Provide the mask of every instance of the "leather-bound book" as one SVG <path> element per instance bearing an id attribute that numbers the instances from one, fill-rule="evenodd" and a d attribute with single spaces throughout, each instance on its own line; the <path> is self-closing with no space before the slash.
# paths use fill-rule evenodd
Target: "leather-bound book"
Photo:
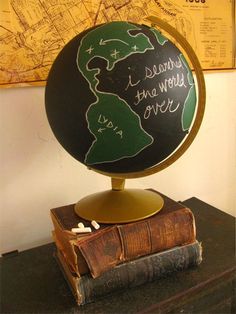
<path id="1" fill-rule="evenodd" d="M 83 222 L 85 226 L 91 226 L 89 221 L 86 221 L 76 215 L 74 211 L 74 204 L 56 208 L 51 210 L 51 217 L 54 225 L 54 229 L 56 244 L 62 252 L 71 270 L 79 276 L 83 275 L 89 272 L 95 278 L 119 264 L 147 255 L 166 250 L 174 247 L 193 243 L 196 239 L 195 221 L 191 210 L 187 208 L 183 205 L 163 195 L 164 201 L 164 207 L 160 212 L 148 218 L 135 222 L 123 224 L 101 225 L 101 228 L 97 230 L 93 229 L 92 233 L 87 234 L 82 236 L 71 232 L 71 229 L 77 226 L 79 222 Z"/>
<path id="2" fill-rule="evenodd" d="M 196 266 L 200 264 L 202 260 L 202 252 L 201 243 L 197 242 L 183 246 L 176 247 L 163 252 L 151 254 L 129 262 L 123 263 L 107 271 L 97 278 L 93 278 L 90 273 L 80 277 L 72 273 L 62 253 L 58 249 L 55 255 L 62 272 L 69 285 L 78 305 L 83 305 L 95 301 L 100 298 L 117 291 L 139 286 L 157 279 L 171 274 L 176 271 L 182 271 L 190 267 Z"/>

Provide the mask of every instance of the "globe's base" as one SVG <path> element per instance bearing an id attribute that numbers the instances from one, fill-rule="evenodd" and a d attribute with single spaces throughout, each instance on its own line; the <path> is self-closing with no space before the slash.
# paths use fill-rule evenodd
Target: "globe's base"
<path id="1" fill-rule="evenodd" d="M 155 214 L 160 211 L 163 206 L 164 202 L 163 198 L 158 194 L 154 192 L 148 190 L 136 189 L 124 189 L 120 190 L 110 190 L 93 194 L 86 197 L 80 200 L 75 206 L 75 211 L 80 217 L 90 221 L 94 220 L 101 223 L 125 223 L 129 222 L 136 221 L 149 217 Z"/>

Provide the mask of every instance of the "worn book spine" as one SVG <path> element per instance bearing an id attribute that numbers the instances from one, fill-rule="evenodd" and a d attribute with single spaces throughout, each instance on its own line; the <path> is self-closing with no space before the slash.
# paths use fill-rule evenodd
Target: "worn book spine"
<path id="1" fill-rule="evenodd" d="M 181 208 L 181 209 L 162 215 L 156 215 L 146 219 L 137 222 L 118 225 L 112 227 L 108 229 L 104 229 L 85 238 L 77 241 L 77 245 L 88 265 L 92 276 L 95 278 L 117 265 L 121 263 L 135 259 L 139 257 L 169 249 L 178 246 L 193 243 L 196 239 L 195 219 L 190 209 L 186 208 Z"/>
<path id="2" fill-rule="evenodd" d="M 84 258 L 79 249 L 75 244 L 75 240 L 76 238 L 75 234 L 74 234 L 68 230 L 64 230 L 60 228 L 59 222 L 55 219 L 53 215 L 51 213 L 52 222 L 53 220 L 54 229 L 52 232 L 52 237 L 55 243 L 58 248 L 63 254 L 71 270 L 72 271 L 78 275 L 76 276 L 80 276 L 84 274 L 89 273 L 89 269 L 87 263 Z"/>
<path id="3" fill-rule="evenodd" d="M 75 275 L 79 277 L 90 272 L 87 264 L 77 247 L 74 247 L 73 240 L 70 240 L 63 245 L 61 241 L 58 238 L 56 233 L 54 229 L 52 232 L 52 239 L 53 239 L 56 246 L 63 256 L 71 272 L 75 274 Z"/>
<path id="4" fill-rule="evenodd" d="M 196 241 L 194 243 L 180 247 L 176 247 L 166 251 L 149 255 L 132 261 L 121 264 L 106 272 L 97 278 L 93 278 L 88 274 L 81 277 L 73 276 L 69 269 L 61 252 L 58 249 L 56 256 L 60 267 L 79 305 L 87 304 L 116 291 L 122 290 L 138 286 L 168 275 L 176 271 L 181 271 L 193 266 L 196 266 L 200 264 L 202 260 L 202 251 L 201 244 Z"/>

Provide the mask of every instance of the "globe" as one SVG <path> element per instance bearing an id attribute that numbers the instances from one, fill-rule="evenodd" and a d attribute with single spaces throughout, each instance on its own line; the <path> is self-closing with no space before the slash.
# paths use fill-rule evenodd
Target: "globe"
<path id="1" fill-rule="evenodd" d="M 182 51 L 155 27 L 120 21 L 113 21 L 90 28 L 81 33 L 71 40 L 61 51 L 53 64 L 48 77 L 45 98 L 47 116 L 51 127 L 57 139 L 69 154 L 89 168 L 113 178 L 113 188 L 109 195 L 116 190 L 123 191 L 122 183 L 125 178 L 142 176 L 162 169 L 175 161 L 190 144 L 196 132 L 196 122 L 199 115 L 199 110 L 197 90 L 192 71 Z M 155 213 L 161 209 L 162 205 L 161 197 L 155 195 L 154 199 L 158 198 L 159 206 L 147 214 L 134 214 L 135 218 L 128 218 L 128 221 L 137 220 Z M 106 222 L 123 221 L 120 217 L 121 213 L 119 208 L 115 219 L 105 217 L 110 214 L 106 212 L 101 219 L 96 217 L 98 221 Z M 120 202 L 121 194 L 114 193 L 107 207 L 114 207 Z M 92 215 L 87 217 L 88 207 L 93 207 L 97 199 L 77 213 L 85 218 L 96 218 Z M 106 194 L 102 199 L 100 207 L 104 208 L 104 199 L 110 198 Z M 133 199 L 128 196 L 128 203 L 132 203 Z M 141 191 L 135 191 L 138 196 Z"/>

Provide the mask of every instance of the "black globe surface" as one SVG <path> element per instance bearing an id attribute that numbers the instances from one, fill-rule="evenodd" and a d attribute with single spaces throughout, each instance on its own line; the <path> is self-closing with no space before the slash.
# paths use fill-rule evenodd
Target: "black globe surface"
<path id="1" fill-rule="evenodd" d="M 163 163 L 181 147 L 190 133 L 196 113 L 197 103 L 196 90 L 191 70 L 182 52 L 156 29 L 147 26 L 126 22 L 117 21 L 96 26 L 83 32 L 71 40 L 59 54 L 51 68 L 48 78 L 45 97 L 47 115 L 51 127 L 56 137 L 63 147 L 75 158 L 90 168 L 109 174 L 141 172 Z"/>

